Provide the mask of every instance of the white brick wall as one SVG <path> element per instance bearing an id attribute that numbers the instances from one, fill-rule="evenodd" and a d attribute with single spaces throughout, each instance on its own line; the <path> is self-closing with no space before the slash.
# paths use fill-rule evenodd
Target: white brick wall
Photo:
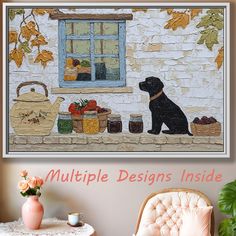
<path id="1" fill-rule="evenodd" d="M 148 94 L 139 90 L 138 83 L 148 76 L 157 76 L 164 82 L 165 86 L 164 90 L 168 96 L 184 110 L 189 121 L 192 121 L 194 117 L 206 115 L 215 117 L 221 122 L 223 122 L 223 69 L 217 70 L 214 60 L 221 45 L 223 40 L 223 35 L 220 31 L 219 38 L 220 45 L 213 47 L 212 53 L 203 45 L 199 45 L 196 43 L 200 36 L 201 29 L 194 27 L 201 17 L 195 17 L 187 27 L 186 29 L 178 29 L 175 31 L 164 29 L 165 22 L 170 18 L 165 12 L 162 12 L 158 9 L 149 9 L 147 13 L 141 12 L 133 12 L 134 18 L 132 21 L 127 21 L 127 31 L 126 36 L 127 56 L 126 60 L 127 64 L 127 86 L 133 86 L 134 90 L 133 94 L 97 94 L 81 94 L 74 95 L 62 94 L 54 95 L 50 93 L 51 87 L 58 87 L 58 25 L 56 20 L 51 20 L 46 16 L 37 16 L 41 31 L 49 43 L 45 48 L 49 48 L 54 54 L 54 61 L 49 63 L 45 70 L 41 65 L 32 63 L 32 56 L 28 56 L 19 70 L 12 61 L 10 64 L 10 107 L 13 105 L 12 101 L 15 97 L 16 86 L 23 81 L 36 80 L 44 82 L 48 86 L 50 99 L 53 103 L 57 96 L 62 96 L 66 99 L 61 106 L 61 110 L 65 111 L 70 103 L 80 98 L 96 99 L 101 106 L 108 107 L 122 115 L 124 127 L 127 131 L 129 116 L 130 113 L 143 113 L 145 125 L 145 131 L 151 127 L 150 114 L 148 107 Z M 72 12 L 87 13 L 132 13 L 131 9 L 121 9 L 117 10 L 107 9 L 81 9 Z M 14 21 L 10 21 L 10 29 L 18 29 L 21 17 L 17 15 Z M 35 49 L 32 54 L 34 59 L 37 52 Z M 21 93 L 28 91 L 26 87 Z M 53 130 L 56 131 L 56 123 Z"/>

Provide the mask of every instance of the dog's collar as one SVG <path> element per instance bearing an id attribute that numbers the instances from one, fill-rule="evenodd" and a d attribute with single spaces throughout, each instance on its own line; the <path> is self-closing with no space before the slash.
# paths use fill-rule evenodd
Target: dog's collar
<path id="1" fill-rule="evenodd" d="M 152 101 L 159 97 L 163 92 L 163 90 L 160 91 L 160 92 L 155 95 L 151 97 L 150 96 L 150 101 Z"/>

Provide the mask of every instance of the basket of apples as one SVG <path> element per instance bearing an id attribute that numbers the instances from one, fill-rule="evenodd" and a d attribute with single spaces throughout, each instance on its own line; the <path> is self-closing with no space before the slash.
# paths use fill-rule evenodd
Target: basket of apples
<path id="1" fill-rule="evenodd" d="M 84 112 L 89 111 L 97 111 L 97 115 L 99 120 L 99 130 L 100 132 L 104 132 L 107 127 L 107 123 L 108 115 L 111 114 L 111 110 L 107 108 L 102 108 L 99 106 L 97 104 L 96 100 L 93 100 L 81 99 L 78 102 L 74 102 L 69 105 L 68 110 L 71 114 L 72 116 L 73 126 L 73 130 L 78 133 L 83 133 L 83 118 Z"/>
<path id="2" fill-rule="evenodd" d="M 199 117 L 194 118 L 193 122 L 191 122 L 190 127 L 191 127 L 191 131 L 194 136 L 220 136 L 221 132 L 221 123 L 217 121 L 214 117 L 210 117 L 204 116 L 201 118 L 197 118 Z"/>

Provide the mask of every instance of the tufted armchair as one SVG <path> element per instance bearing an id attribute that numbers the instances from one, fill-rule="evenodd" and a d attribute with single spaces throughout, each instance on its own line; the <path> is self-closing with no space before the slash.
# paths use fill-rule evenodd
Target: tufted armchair
<path id="1" fill-rule="evenodd" d="M 165 189 L 159 192 L 153 193 L 146 198 L 141 207 L 139 213 L 138 219 L 134 236 L 158 235 L 169 236 L 178 236 L 182 222 L 181 218 L 183 209 L 190 208 L 190 209 L 197 208 L 203 208 L 209 206 L 213 206 L 207 196 L 200 192 L 196 190 L 180 188 L 177 189 L 173 188 L 171 189 Z M 211 220 L 211 236 L 214 236 L 214 214 L 212 211 Z M 153 233 L 150 234 L 150 230 L 152 232 L 158 232 L 157 234 Z"/>

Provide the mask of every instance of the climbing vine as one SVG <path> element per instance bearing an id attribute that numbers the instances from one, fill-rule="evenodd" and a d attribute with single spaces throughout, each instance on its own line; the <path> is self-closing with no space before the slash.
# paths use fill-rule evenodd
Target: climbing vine
<path id="1" fill-rule="evenodd" d="M 224 20 L 223 16 L 224 12 L 223 9 L 212 9 L 206 11 L 206 15 L 202 16 L 200 22 L 195 26 L 198 28 L 204 28 L 202 29 L 204 30 L 200 31 L 201 36 L 197 42 L 199 44 L 205 44 L 208 49 L 212 51 L 213 47 L 215 44 L 219 44 L 218 39 L 218 37 L 219 31 L 223 29 L 224 25 Z M 166 11 L 169 16 L 170 14 L 172 18 L 169 19 L 164 27 L 166 29 L 170 29 L 175 30 L 180 27 L 184 29 L 187 27 L 192 19 L 202 13 L 202 9 L 186 9 L 185 11 L 181 12 L 168 8 L 170 9 L 161 9 L 161 11 Z M 223 59 L 224 53 L 224 48 L 222 47 L 218 50 L 218 54 L 215 60 L 218 70 L 222 66 L 224 58 Z"/>
<path id="2" fill-rule="evenodd" d="M 18 68 L 22 65 L 26 52 L 27 54 L 31 53 L 33 48 L 36 47 L 37 49 L 37 54 L 34 60 L 34 63 L 41 63 L 42 67 L 46 67 L 48 62 L 54 60 L 52 52 L 47 50 L 42 50 L 42 46 L 49 44 L 46 40 L 44 35 L 40 31 L 40 27 L 37 21 L 37 16 L 39 15 L 43 16 L 43 15 L 52 13 L 55 9 L 44 9 L 34 8 L 26 15 L 25 9 L 9 9 L 9 18 L 11 21 L 15 19 L 16 15 L 21 15 L 22 17 L 20 24 L 19 31 L 9 31 L 9 44 L 14 44 L 14 48 L 10 51 L 9 56 L 9 61 L 14 61 Z"/>

